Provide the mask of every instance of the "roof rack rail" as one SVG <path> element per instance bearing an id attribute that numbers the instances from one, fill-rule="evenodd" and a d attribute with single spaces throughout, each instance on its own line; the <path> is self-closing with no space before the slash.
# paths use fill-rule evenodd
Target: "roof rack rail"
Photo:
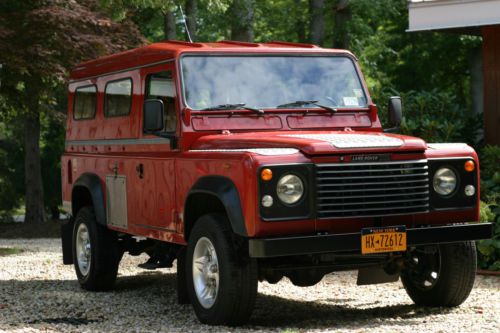
<path id="1" fill-rule="evenodd" d="M 234 45 L 238 45 L 252 47 L 259 47 L 260 45 L 261 44 L 250 42 L 237 41 L 227 40 L 222 40 L 217 42 L 218 43 L 229 44 Z"/>
<path id="2" fill-rule="evenodd" d="M 163 43 L 167 43 L 179 45 L 195 47 L 203 47 L 204 45 L 200 43 L 192 42 L 181 41 L 173 40 L 165 40 L 161 42 Z"/>
<path id="3" fill-rule="evenodd" d="M 313 44 L 299 43 L 292 42 L 276 41 L 271 41 L 269 42 L 264 43 L 267 44 L 276 44 L 281 45 L 294 47 L 313 48 L 317 48 L 318 46 Z"/>

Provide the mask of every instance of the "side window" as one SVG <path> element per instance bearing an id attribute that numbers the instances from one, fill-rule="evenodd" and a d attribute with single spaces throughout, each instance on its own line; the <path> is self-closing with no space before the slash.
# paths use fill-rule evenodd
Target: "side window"
<path id="1" fill-rule="evenodd" d="M 163 101 L 165 114 L 164 119 L 165 120 L 164 131 L 169 132 L 174 132 L 176 129 L 175 94 L 175 89 L 174 82 L 172 78 L 172 71 L 163 71 L 153 74 L 149 74 L 146 79 L 146 99 L 159 99 Z"/>
<path id="2" fill-rule="evenodd" d="M 130 112 L 132 101 L 132 79 L 128 78 L 107 83 L 105 90 L 105 100 L 104 113 L 106 117 L 111 117 L 128 115 Z"/>
<path id="3" fill-rule="evenodd" d="M 78 120 L 90 119 L 94 118 L 96 112 L 97 90 L 96 85 L 91 85 L 77 88 L 75 92 L 74 96 L 73 119 Z"/>

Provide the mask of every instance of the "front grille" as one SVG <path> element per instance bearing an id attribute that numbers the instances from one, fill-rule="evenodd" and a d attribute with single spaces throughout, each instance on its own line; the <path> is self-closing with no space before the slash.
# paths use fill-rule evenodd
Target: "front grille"
<path id="1" fill-rule="evenodd" d="M 427 212 L 429 208 L 429 178 L 427 160 L 369 163 L 316 164 L 317 188 L 317 200 L 318 218 L 370 217 L 377 216 L 400 215 Z"/>

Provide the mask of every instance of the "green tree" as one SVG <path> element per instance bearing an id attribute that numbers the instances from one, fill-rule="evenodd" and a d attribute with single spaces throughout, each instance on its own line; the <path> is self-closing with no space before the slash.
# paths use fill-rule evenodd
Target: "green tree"
<path id="1" fill-rule="evenodd" d="M 188 29 L 190 33 L 191 37 L 193 41 L 196 41 L 197 37 L 197 25 L 198 1 L 196 0 L 186 0 L 185 12 Z"/>
<path id="2" fill-rule="evenodd" d="M 233 0 L 230 8 L 231 22 L 231 39 L 238 41 L 252 42 L 254 39 L 254 20 L 255 4 L 255 0 Z"/>
<path id="3" fill-rule="evenodd" d="M 100 7 L 108 13 L 116 20 L 130 19 L 140 27 L 142 33 L 151 41 L 171 40 L 180 39 L 188 39 L 185 33 L 183 37 L 177 32 L 186 30 L 183 24 L 181 28 L 178 23 L 183 23 L 183 19 L 180 12 L 179 6 L 183 5 L 186 22 L 192 39 L 196 41 L 200 32 L 204 36 L 208 34 L 212 34 L 224 24 L 224 20 L 220 20 L 220 16 L 225 15 L 230 0 L 187 0 L 183 1 L 167 0 L 99 0 Z M 202 24 L 204 29 L 199 29 Z"/>
<path id="4" fill-rule="evenodd" d="M 133 20 L 138 18 L 144 19 L 144 12 L 145 10 L 150 17 L 150 19 L 161 17 L 160 21 L 154 19 L 155 22 L 161 22 L 161 24 L 157 24 L 157 28 L 161 33 L 161 40 L 177 40 L 177 25 L 175 13 L 177 9 L 175 0 L 100 0 L 99 3 L 101 8 L 111 15 L 116 20 L 121 22 L 122 21 L 129 18 Z M 139 23 L 137 20 L 134 22 Z"/>
<path id="5" fill-rule="evenodd" d="M 3 65 L 0 92 L 4 100 L 4 104 L 1 110 L 3 114 L 14 111 L 14 118 L 23 120 L 26 223 L 41 222 L 45 219 L 40 149 L 41 116 L 45 106 L 50 104 L 54 99 L 54 93 L 57 87 L 65 83 L 70 68 L 79 62 L 139 45 L 144 41 L 135 26 L 124 22 L 120 24 L 115 23 L 99 13 L 94 1 L 32 0 L 25 1 L 5 0 L 0 4 L 0 61 Z"/>
<path id="6" fill-rule="evenodd" d="M 325 0 L 309 0 L 310 14 L 310 34 L 309 39 L 311 43 L 319 45 L 323 45 L 325 31 L 324 24 L 325 26 L 324 19 L 324 10 Z"/>

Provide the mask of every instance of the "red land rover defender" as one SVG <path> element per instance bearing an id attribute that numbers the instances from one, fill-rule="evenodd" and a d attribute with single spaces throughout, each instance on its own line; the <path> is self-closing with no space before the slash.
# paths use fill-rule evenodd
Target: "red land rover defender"
<path id="1" fill-rule="evenodd" d="M 465 144 L 430 144 L 418 138 L 394 134 L 401 119 L 401 100 L 395 96 L 389 100 L 389 118 L 394 128 L 383 129 L 355 57 L 349 51 L 319 48 L 313 45 L 276 42 L 258 44 L 227 41 L 203 44 L 167 41 L 80 64 L 71 74 L 65 152 L 62 158 L 63 202 L 73 217 L 62 229 L 63 263 L 74 265 L 81 287 L 90 290 L 112 289 L 123 253 L 151 255 L 144 268 L 170 267 L 177 258 L 178 301 L 191 304 L 202 323 L 237 325 L 250 317 L 260 280 L 276 283 L 286 276 L 297 286 L 313 286 L 329 273 L 341 270 L 358 270 L 358 285 L 400 280 L 415 304 L 431 306 L 458 306 L 468 297 L 474 282 L 476 265 L 475 240 L 491 237 L 492 224 L 468 223 L 479 219 L 479 166 L 476 152 Z"/>

